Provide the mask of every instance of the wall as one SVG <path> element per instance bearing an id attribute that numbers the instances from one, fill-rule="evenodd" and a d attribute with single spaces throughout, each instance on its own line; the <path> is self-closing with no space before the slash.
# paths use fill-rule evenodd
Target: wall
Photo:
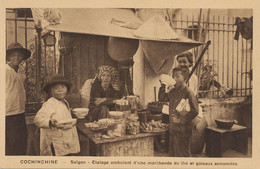
<path id="1" fill-rule="evenodd" d="M 236 121 L 239 117 L 239 114 L 237 110 L 241 104 L 241 102 L 246 98 L 244 97 L 237 97 L 235 98 L 231 98 L 213 99 L 201 99 L 199 100 L 203 103 L 200 104 L 202 108 L 203 112 L 203 116 L 207 122 L 208 124 L 208 126 L 216 125 L 215 123 L 215 119 L 220 118 L 225 119 L 229 119 L 233 120 L 236 119 Z"/>

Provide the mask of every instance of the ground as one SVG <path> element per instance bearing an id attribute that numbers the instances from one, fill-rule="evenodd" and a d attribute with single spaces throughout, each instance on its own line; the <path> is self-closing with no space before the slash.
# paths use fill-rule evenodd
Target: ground
<path id="1" fill-rule="evenodd" d="M 248 140 L 248 154 L 245 155 L 245 154 L 240 153 L 233 150 L 228 150 L 223 153 L 223 157 L 226 158 L 251 158 L 252 156 L 252 137 L 249 137 Z M 159 151 L 155 151 L 154 156 L 159 157 L 168 157 L 168 154 L 165 147 L 163 150 Z M 204 148 L 201 153 L 197 154 L 192 154 L 192 157 L 206 157 L 205 148 L 207 146 L 204 146 Z"/>

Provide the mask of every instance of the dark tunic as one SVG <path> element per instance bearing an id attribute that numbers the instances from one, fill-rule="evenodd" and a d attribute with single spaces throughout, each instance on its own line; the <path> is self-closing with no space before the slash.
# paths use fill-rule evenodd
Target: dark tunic
<path id="1" fill-rule="evenodd" d="M 165 87 L 161 87 L 159 91 L 159 100 L 165 101 L 169 101 L 169 112 L 170 126 L 169 131 L 170 135 L 169 150 L 170 155 L 181 157 L 190 156 L 190 138 L 192 134 L 191 121 L 197 116 L 198 112 L 198 104 L 197 99 L 194 95 L 193 93 L 187 86 L 183 85 L 175 88 L 170 91 L 169 93 L 165 93 L 164 88 Z M 190 107 L 190 111 L 186 114 L 183 116 L 178 113 L 175 109 L 179 103 L 180 99 L 188 99 L 189 101 Z M 172 119 L 173 115 L 178 116 L 176 117 L 180 119 L 180 123 L 173 123 Z"/>
<path id="2" fill-rule="evenodd" d="M 113 89 L 113 88 L 111 85 L 104 91 L 103 87 L 102 87 L 100 82 L 96 80 L 93 84 L 91 88 L 90 96 L 89 111 L 88 117 L 90 121 L 96 121 L 103 118 L 107 118 L 109 109 L 110 110 L 115 110 L 115 105 L 113 102 L 113 100 L 122 98 L 121 97 L 121 95 L 119 91 Z M 108 100 L 102 103 L 98 106 L 95 104 L 95 100 L 98 98 L 105 98 Z"/>

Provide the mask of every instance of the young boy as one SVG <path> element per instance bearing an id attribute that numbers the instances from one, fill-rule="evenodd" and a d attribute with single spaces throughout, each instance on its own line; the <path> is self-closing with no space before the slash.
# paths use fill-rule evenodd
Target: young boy
<path id="1" fill-rule="evenodd" d="M 19 66 L 27 59 L 31 56 L 31 52 L 22 46 L 20 43 L 14 42 L 9 45 L 6 51 L 6 62 L 7 60 L 6 69 L 6 83 L 5 112 L 6 119 L 5 123 L 6 127 L 5 143 L 5 147 L 6 155 L 26 155 L 27 143 L 27 129 L 25 119 L 25 108 L 26 96 L 24 86 L 24 80 L 23 75 L 19 70 Z"/>
<path id="2" fill-rule="evenodd" d="M 189 52 L 186 52 L 182 53 L 177 56 L 178 65 L 181 66 L 185 66 L 189 68 L 189 72 L 190 71 L 192 70 L 193 62 L 193 57 L 192 53 L 188 51 Z M 193 73 L 190 79 L 189 80 L 188 85 L 192 91 L 193 91 L 195 96 L 199 95 L 198 94 L 198 77 Z"/>
<path id="3" fill-rule="evenodd" d="M 38 111 L 34 120 L 35 124 L 41 129 L 40 138 L 40 155 L 49 156 L 54 155 L 58 156 L 69 155 L 76 153 L 80 151 L 79 141 L 76 128 L 71 115 L 69 105 L 65 98 L 71 87 L 71 83 L 70 83 L 61 75 L 56 75 L 52 77 L 50 82 L 45 85 L 43 89 L 47 94 L 51 93 L 52 97 L 51 97 L 43 104 L 42 108 Z M 72 122 L 67 124 L 59 123 L 59 122 L 66 120 L 72 121 Z"/>
<path id="4" fill-rule="evenodd" d="M 185 81 L 189 74 L 189 71 L 187 67 L 177 67 L 173 69 L 173 77 L 176 82 L 175 86 L 167 93 L 161 91 L 161 97 L 167 98 L 170 104 L 169 107 L 169 116 L 170 122 L 169 133 L 170 137 L 169 142 L 169 155 L 177 157 L 191 157 L 190 146 L 191 136 L 192 134 L 191 121 L 197 116 L 198 112 L 198 104 L 197 99 L 194 95 L 192 91 L 186 86 Z M 181 100 L 187 100 L 189 104 L 188 108 L 180 109 L 176 110 L 176 108 L 180 104 Z"/>

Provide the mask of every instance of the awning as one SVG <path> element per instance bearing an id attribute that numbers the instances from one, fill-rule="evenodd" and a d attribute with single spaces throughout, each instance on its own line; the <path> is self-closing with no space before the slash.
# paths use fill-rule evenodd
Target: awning
<path id="1" fill-rule="evenodd" d="M 128 9 L 97 8 L 72 8 L 46 9 L 32 8 L 33 14 L 36 25 L 40 19 L 43 27 L 48 30 L 75 33 L 89 34 L 105 36 L 109 36 L 110 38 L 108 48 L 109 55 L 114 59 L 118 61 L 126 60 L 133 56 L 138 47 L 138 43 L 140 42 L 144 48 L 144 52 L 148 61 L 156 73 L 166 73 L 172 65 L 174 60 L 174 56 L 185 51 L 200 45 L 204 43 L 197 42 L 180 35 L 175 36 L 176 33 L 173 31 L 165 20 L 158 17 L 153 18 L 144 23 L 136 16 L 132 10 Z M 158 33 L 157 36 L 152 37 L 152 29 L 156 24 L 158 30 L 164 29 L 167 34 L 171 34 L 173 38 L 167 39 L 167 36 L 163 36 L 163 34 Z M 145 34 L 145 28 L 150 28 L 147 30 L 151 33 Z M 164 50 L 160 50 L 161 47 Z"/>

